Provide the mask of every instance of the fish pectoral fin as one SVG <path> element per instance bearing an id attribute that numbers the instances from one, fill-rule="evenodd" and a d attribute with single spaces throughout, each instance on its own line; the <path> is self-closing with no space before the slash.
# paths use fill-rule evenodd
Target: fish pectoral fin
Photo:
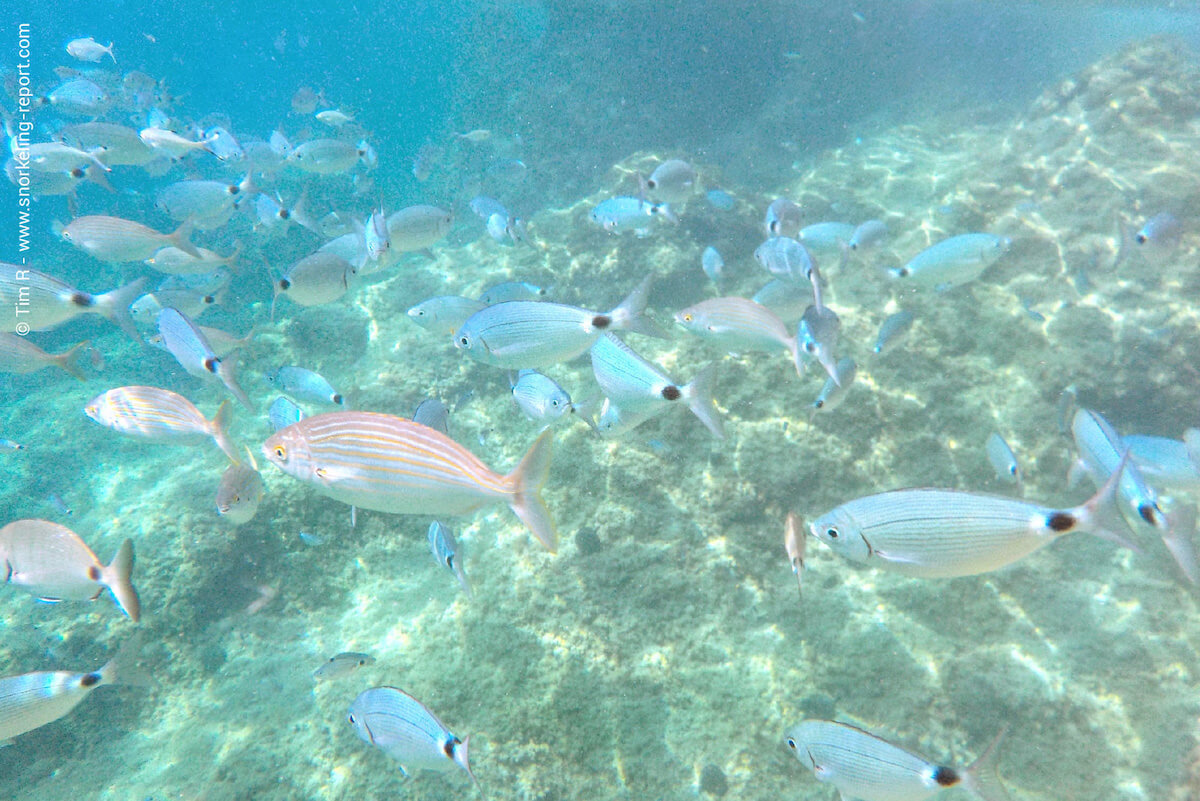
<path id="1" fill-rule="evenodd" d="M 52 604 L 61 603 L 63 599 L 55 597 L 47 596 L 40 596 L 36 598 L 37 602 Z"/>
<path id="2" fill-rule="evenodd" d="M 873 550 L 871 554 L 885 561 L 896 564 L 921 564 L 921 560 L 911 556 L 893 554 L 885 551 Z"/>

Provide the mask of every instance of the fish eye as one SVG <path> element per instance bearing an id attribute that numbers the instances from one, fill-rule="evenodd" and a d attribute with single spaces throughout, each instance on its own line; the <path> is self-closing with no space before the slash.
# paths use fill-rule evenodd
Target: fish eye
<path id="1" fill-rule="evenodd" d="M 462 336 L 458 339 L 460 346 L 466 348 L 470 346 L 470 340 L 467 336 Z"/>
<path id="2" fill-rule="evenodd" d="M 831 527 L 826 530 L 826 536 L 832 539 L 836 539 L 839 537 L 839 533 L 838 529 L 834 527 Z"/>
<path id="3" fill-rule="evenodd" d="M 282 445 L 278 445 L 274 448 L 274 452 L 277 458 L 285 460 L 287 457 L 287 452 L 286 448 Z"/>
<path id="4" fill-rule="evenodd" d="M 558 400 L 553 398 L 550 402 L 551 405 L 556 408 L 560 405 Z"/>
<path id="5" fill-rule="evenodd" d="M 354 714 L 350 713 L 348 716 L 348 722 L 352 724 L 356 724 L 356 718 Z"/>
<path id="6" fill-rule="evenodd" d="M 682 318 L 684 322 L 689 323 L 693 321 L 693 315 L 689 314 L 685 314 Z"/>
<path id="7" fill-rule="evenodd" d="M 787 745 L 794 750 L 797 748 L 795 740 L 792 738 L 788 738 L 786 741 Z"/>

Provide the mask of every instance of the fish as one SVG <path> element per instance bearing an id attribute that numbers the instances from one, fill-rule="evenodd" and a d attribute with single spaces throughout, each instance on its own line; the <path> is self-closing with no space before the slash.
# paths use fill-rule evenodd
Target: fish
<path id="1" fill-rule="evenodd" d="M 813 413 L 822 412 L 827 413 L 840 406 L 857 375 L 857 364 L 851 357 L 844 357 L 838 360 L 835 370 L 837 379 L 833 376 L 828 377 L 812 404 Z"/>
<path id="2" fill-rule="evenodd" d="M 431 523 L 427 533 L 427 538 L 430 549 L 436 561 L 455 575 L 468 599 L 473 599 L 473 593 L 469 584 L 462 565 L 458 545 L 450 529 L 440 521 L 435 520 Z"/>
<path id="3" fill-rule="evenodd" d="M 410 770 L 427 769 L 444 772 L 462 768 L 482 795 L 482 791 L 470 767 L 468 759 L 469 737 L 460 740 L 426 707 L 410 695 L 397 688 L 384 686 L 369 689 L 359 694 L 351 705 L 348 720 L 361 740 L 377 747 L 400 765 L 402 773 L 407 776 Z"/>
<path id="4" fill-rule="evenodd" d="M 773 279 L 752 296 L 751 300 L 765 307 L 785 322 L 794 322 L 800 319 L 811 298 L 809 287 L 789 280 Z"/>
<path id="5" fill-rule="evenodd" d="M 265 491 L 263 482 L 252 454 L 246 452 L 249 458 L 248 462 L 231 463 L 225 470 L 219 483 L 215 503 L 218 513 L 235 526 L 243 524 L 253 519 L 257 513 L 261 499 Z"/>
<path id="6" fill-rule="evenodd" d="M 84 371 L 83 360 L 91 346 L 90 341 L 82 341 L 61 354 L 50 354 L 22 336 L 0 331 L 0 373 L 29 374 L 48 367 L 56 367 L 81 381 L 87 381 L 87 376 Z"/>
<path id="7" fill-rule="evenodd" d="M 785 528 L 784 547 L 793 572 L 797 576 L 798 590 L 802 598 L 803 582 L 803 573 L 805 566 L 805 557 L 806 535 L 801 519 L 795 512 L 789 512 L 785 521 Z"/>
<path id="8" fill-rule="evenodd" d="M 646 195 L 655 200 L 670 204 L 684 203 L 694 193 L 697 176 L 695 170 L 688 162 L 678 159 L 669 159 L 659 164 L 647 179 L 643 181 Z"/>
<path id="9" fill-rule="evenodd" d="M 445 150 L 435 145 L 427 143 L 420 147 L 418 151 L 412 159 L 412 173 L 419 182 L 425 182 L 431 175 L 433 171 L 443 159 L 445 155 Z"/>
<path id="10" fill-rule="evenodd" d="M 116 166 L 143 166 L 155 159 L 155 152 L 142 141 L 137 131 L 127 126 L 104 122 L 94 121 L 66 126 L 57 132 L 56 136 L 59 140 L 80 150 L 88 152 L 99 151 L 103 153 L 103 163 L 110 168 Z"/>
<path id="11" fill-rule="evenodd" d="M 408 317 L 423 328 L 433 331 L 443 331 L 450 336 L 457 330 L 473 315 L 482 309 L 486 308 L 488 304 L 480 300 L 458 296 L 439 296 L 429 298 L 407 310 Z"/>
<path id="12" fill-rule="evenodd" d="M 1164 250 L 1172 249 L 1179 244 L 1182 234 L 1182 226 L 1178 218 L 1170 212 L 1162 212 L 1148 219 L 1134 236 L 1134 242 L 1140 246 L 1146 246 Z"/>
<path id="13" fill-rule="evenodd" d="M 847 242 L 849 249 L 853 251 L 867 250 L 878 245 L 887 238 L 889 232 L 886 224 L 879 220 L 869 220 L 858 225 Z"/>
<path id="14" fill-rule="evenodd" d="M 26 148 L 28 167 L 41 172 L 52 173 L 67 173 L 93 166 L 104 172 L 110 172 L 111 168 L 97 156 L 103 154 L 103 150 L 98 148 L 92 151 L 86 151 L 58 142 L 35 143 Z"/>
<path id="15" fill-rule="evenodd" d="M 547 297 L 548 290 L 528 282 L 503 282 L 487 289 L 479 296 L 479 301 L 486 305 L 493 305 L 497 303 L 519 300 L 538 300 Z"/>
<path id="16" fill-rule="evenodd" d="M 53 89 L 44 98 L 60 114 L 83 117 L 98 117 L 106 113 L 112 104 L 111 96 L 102 88 L 92 81 L 85 78 L 76 78 L 66 81 Z"/>
<path id="17" fill-rule="evenodd" d="M 280 391 L 297 399 L 327 404 L 345 405 L 345 398 L 323 376 L 306 368 L 285 365 L 265 374 L 264 379 Z"/>
<path id="18" fill-rule="evenodd" d="M 85 407 L 85 414 L 99 424 L 130 437 L 168 444 L 189 444 L 209 438 L 235 463 L 241 460 L 237 450 L 229 438 L 227 431 L 231 417 L 228 401 L 222 403 L 213 419 L 209 421 L 184 397 L 165 389 L 146 386 L 126 386 L 109 390 L 93 398 Z"/>
<path id="19" fill-rule="evenodd" d="M 414 412 L 412 418 L 413 422 L 429 427 L 448 437 L 448 419 L 449 413 L 444 403 L 436 398 L 429 398 L 419 403 Z"/>
<path id="20" fill-rule="evenodd" d="M 6 575 L 7 582 L 24 590 L 44 601 L 95 600 L 107 588 L 118 605 L 135 624 L 140 618 L 140 600 L 131 580 L 134 558 L 132 542 L 126 538 L 108 565 L 104 565 L 76 533 L 59 524 L 44 520 L 25 519 L 9 523 L 0 529 L 0 574 Z"/>
<path id="21" fill-rule="evenodd" d="M 5 438 L 0 438 L 0 451 L 9 452 L 25 450 L 26 446 L 13 440 Z"/>
<path id="22" fill-rule="evenodd" d="M 818 254 L 823 258 L 828 254 L 838 254 L 843 247 L 847 247 L 856 232 L 856 227 L 848 223 L 833 221 L 825 221 L 804 226 L 795 237 L 808 249 Z"/>
<path id="23" fill-rule="evenodd" d="M 542 368 L 572 359 L 587 351 L 602 333 L 609 330 L 625 330 L 661 338 L 667 337 L 657 325 L 643 315 L 652 280 L 648 275 L 619 306 L 606 313 L 551 302 L 511 301 L 489 306 L 475 313 L 453 334 L 454 345 L 476 361 L 509 369 Z"/>
<path id="24" fill-rule="evenodd" d="M 357 145 L 348 141 L 329 139 L 314 139 L 296 146 L 288 153 L 285 160 L 286 164 L 307 173 L 319 175 L 330 175 L 349 172 L 369 153 L 362 143 Z"/>
<path id="25" fill-rule="evenodd" d="M 235 137 L 227 130 L 220 126 L 214 126 L 205 131 L 203 139 L 209 143 L 209 150 L 217 159 L 223 162 L 234 162 L 243 160 L 245 156 L 245 151 Z"/>
<path id="26" fill-rule="evenodd" d="M 142 290 L 147 279 L 140 278 L 126 285 L 102 294 L 94 295 L 81 291 L 57 278 L 22 266 L 0 262 L 0 306 L 13 309 L 17 323 L 26 323 L 32 331 L 45 331 L 53 329 L 83 314 L 97 314 L 112 322 L 133 339 L 138 340 L 139 336 L 129 312 L 129 306 Z"/>
<path id="27" fill-rule="evenodd" d="M 171 275 L 194 275 L 211 273 L 216 267 L 226 266 L 232 268 L 240 253 L 240 247 L 228 256 L 222 256 L 215 252 L 203 247 L 196 247 L 198 258 L 174 246 L 168 246 L 159 249 L 149 258 L 143 262 L 160 273 Z"/>
<path id="28" fill-rule="evenodd" d="M 889 273 L 892 277 L 914 287 L 944 291 L 960 286 L 975 280 L 1011 248 L 1012 242 L 1011 238 L 982 233 L 971 233 L 955 236 L 932 245 L 919 253 L 903 267 L 891 269 Z"/>
<path id="29" fill-rule="evenodd" d="M 901 310 L 888 316 L 881 325 L 874 345 L 872 349 L 875 354 L 884 354 L 896 347 L 906 337 L 912 326 L 915 317 L 909 311 Z"/>
<path id="30" fill-rule="evenodd" d="M 325 681 L 343 678 L 363 667 L 375 664 L 376 659 L 369 654 L 357 652 L 341 652 L 331 657 L 313 672 L 313 676 L 315 681 Z"/>
<path id="31" fill-rule="evenodd" d="M 75 673 L 67 671 L 42 671 L 0 678 L 0 743 L 55 721 L 67 715 L 95 689 L 118 682 L 122 672 L 121 667 L 126 663 L 119 654 L 95 672 Z"/>
<path id="32" fill-rule="evenodd" d="M 833 784 L 843 799 L 865 801 L 923 801 L 950 787 L 959 787 L 980 801 L 1008 801 L 1008 796 L 996 773 L 998 747 L 1004 735 L 1003 731 L 971 765 L 962 770 L 937 764 L 864 730 L 842 722 L 815 719 L 803 721 L 787 730 L 784 741 L 802 765 L 813 771 L 818 781 Z"/>
<path id="33" fill-rule="evenodd" d="M 373 211 L 363 228 L 366 254 L 369 261 L 377 263 L 391 247 L 391 243 L 387 225 L 387 218 L 382 206 Z"/>
<path id="34" fill-rule="evenodd" d="M 662 218 L 674 223 L 679 222 L 666 203 L 653 203 L 637 197 L 619 196 L 606 199 L 593 208 L 589 214 L 589 219 L 609 233 L 618 234 L 631 232 L 640 238 L 649 235 L 651 222 L 656 218 Z"/>
<path id="35" fill-rule="evenodd" d="M 764 306 L 744 298 L 731 296 L 706 300 L 682 310 L 675 315 L 675 319 L 685 330 L 732 352 L 749 351 L 786 351 L 793 362 L 797 359 L 795 338 L 790 336 L 784 323 Z"/>
<path id="36" fill-rule="evenodd" d="M 77 60 L 95 63 L 101 61 L 106 54 L 116 63 L 112 42 L 106 47 L 101 45 L 92 37 L 72 39 L 66 46 L 66 52 Z"/>
<path id="37" fill-rule="evenodd" d="M 468 141 L 472 143 L 480 143 L 486 141 L 491 138 L 492 132 L 487 129 L 474 129 L 465 133 L 456 134 L 456 137 L 461 140 Z"/>
<path id="38" fill-rule="evenodd" d="M 1126 449 L 1120 437 L 1108 421 L 1097 412 L 1081 407 L 1075 411 L 1070 428 L 1080 457 L 1080 465 L 1096 485 L 1103 484 L 1117 470 Z M 1167 516 L 1158 503 L 1156 493 L 1149 487 L 1136 464 L 1130 464 L 1121 471 L 1120 494 L 1132 516 L 1163 531 L 1167 526 Z"/>
<path id="39" fill-rule="evenodd" d="M 236 205 L 247 195 L 256 191 L 249 174 L 241 183 L 235 184 L 220 181 L 200 180 L 178 181 L 159 190 L 156 196 L 156 206 L 174 220 L 182 221 L 193 218 L 199 228 L 209 229 L 218 227 L 228 220 Z"/>
<path id="40" fill-rule="evenodd" d="M 627 415 L 621 428 L 627 430 L 642 421 L 665 411 L 680 400 L 719 440 L 725 437 L 720 415 L 712 399 L 712 389 L 715 382 L 715 365 L 709 365 L 698 372 L 688 384 L 679 386 L 657 366 L 637 354 L 625 343 L 613 334 L 605 332 L 596 341 L 590 351 L 594 375 L 610 405 Z M 602 411 L 599 427 L 603 431 L 605 420 Z"/>
<path id="41" fill-rule="evenodd" d="M 815 359 L 825 370 L 835 383 L 840 385 L 841 380 L 838 374 L 836 356 L 835 352 L 840 333 L 841 324 L 839 316 L 826 306 L 814 304 L 807 307 L 801 318 L 797 332 L 795 353 L 797 371 L 802 374 L 804 367 L 804 359 L 809 358 Z"/>
<path id="42" fill-rule="evenodd" d="M 142 261 L 149 258 L 162 247 L 173 246 L 196 258 L 201 255 L 189 238 L 193 226 L 191 220 L 186 220 L 172 233 L 162 233 L 131 220 L 101 215 L 91 215 L 77 218 L 63 228 L 61 235 L 64 240 L 101 261 L 112 263 Z"/>
<path id="43" fill-rule="evenodd" d="M 706 247 L 702 253 L 701 260 L 701 267 L 706 276 L 715 284 L 719 285 L 724 279 L 725 262 L 719 251 L 712 245 Z"/>
<path id="44" fill-rule="evenodd" d="M 494 503 L 505 503 L 551 553 L 556 549 L 557 533 L 540 493 L 551 469 L 552 431 L 543 432 L 514 470 L 505 476 L 494 472 L 467 449 L 432 428 L 392 415 L 364 412 L 332 412 L 307 418 L 272 435 L 263 445 L 264 456 L 284 473 L 312 486 L 321 494 L 358 508 L 399 514 L 464 515 Z"/>
<path id="45" fill-rule="evenodd" d="M 799 205 L 786 198 L 781 198 L 776 199 L 769 204 L 764 217 L 764 228 L 768 237 L 776 237 L 780 236 L 795 238 L 799 234 L 803 219 L 803 211 Z"/>
<path id="46" fill-rule="evenodd" d="M 522 369 L 511 387 L 512 396 L 517 406 L 529 419 L 550 424 L 575 411 L 570 395 L 552 379 L 534 370 Z"/>
<path id="47" fill-rule="evenodd" d="M 268 410 L 268 419 L 273 431 L 278 431 L 304 419 L 306 415 L 295 403 L 288 398 L 279 395 L 272 403 Z"/>
<path id="48" fill-rule="evenodd" d="M 170 130 L 151 126 L 143 129 L 139 133 L 139 139 L 158 154 L 173 159 L 180 159 L 194 152 L 201 151 L 213 154 L 212 143 L 208 139 L 194 140 L 182 136 Z"/>
<path id="49" fill-rule="evenodd" d="M 454 217 L 452 213 L 435 206 L 420 204 L 399 209 L 387 218 L 388 235 L 394 249 L 400 253 L 426 250 L 439 241 L 449 232 L 453 225 Z"/>
<path id="50" fill-rule="evenodd" d="M 483 195 L 477 195 L 470 200 L 468 205 L 471 210 L 485 222 L 494 215 L 498 214 L 506 218 L 509 216 L 507 208 L 496 199 Z"/>
<path id="51" fill-rule="evenodd" d="M 768 239 L 755 250 L 754 256 L 761 266 L 777 278 L 798 282 L 809 280 L 814 268 L 814 262 L 808 250 L 797 240 L 787 237 L 776 236 Z"/>
<path id="52" fill-rule="evenodd" d="M 1188 446 L 1185 441 L 1162 437 L 1143 435 L 1124 435 L 1121 442 L 1129 449 L 1133 461 L 1146 479 L 1156 485 L 1192 492 L 1200 490 L 1200 470 L 1189 456 Z"/>
<path id="53" fill-rule="evenodd" d="M 1069 509 L 1057 509 L 1006 497 L 943 489 L 904 489 L 857 498 L 819 516 L 809 525 L 812 535 L 846 560 L 917 578 L 944 578 L 966 576 L 993 571 L 1022 559 L 1068 533 L 1083 532 L 1113 539 L 1112 525 L 1117 515 L 1114 504 L 1120 470 L 1085 504 Z"/>
<path id="54" fill-rule="evenodd" d="M 1013 451 L 1004 438 L 997 432 L 992 432 L 985 442 L 985 451 L 988 459 L 998 479 L 1006 483 L 1020 485 L 1022 480 L 1022 476 L 1019 464 Z"/>
<path id="55" fill-rule="evenodd" d="M 319 250 L 295 262 L 274 284 L 275 290 L 271 313 L 273 319 L 274 305 L 279 297 L 283 296 L 300 305 L 308 307 L 334 302 L 339 299 L 351 289 L 359 270 L 349 261 L 329 251 Z"/>
<path id="56" fill-rule="evenodd" d="M 161 290 L 141 296 L 128 308 L 132 318 L 145 325 L 156 325 L 158 316 L 164 308 L 173 308 L 191 318 L 197 317 L 210 307 L 220 304 L 225 296 L 224 290 L 214 294 L 201 290 L 181 289 Z"/>
<path id="57" fill-rule="evenodd" d="M 314 113 L 315 119 L 333 127 L 339 128 L 355 120 L 353 116 L 337 109 L 327 109 Z"/>
<path id="58" fill-rule="evenodd" d="M 234 363 L 217 356 L 204 334 L 192 320 L 176 309 L 168 307 L 158 313 L 157 326 L 165 348 L 189 374 L 207 381 L 219 381 L 246 409 L 253 410 L 254 406 L 245 392 L 238 383 Z"/>

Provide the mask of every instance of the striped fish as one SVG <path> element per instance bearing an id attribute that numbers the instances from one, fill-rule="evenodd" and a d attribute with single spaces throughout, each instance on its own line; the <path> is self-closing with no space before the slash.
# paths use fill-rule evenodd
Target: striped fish
<path id="1" fill-rule="evenodd" d="M 980 801 L 1007 801 L 1008 795 L 996 774 L 997 748 L 1004 734 L 998 735 L 980 757 L 964 770 L 937 764 L 866 731 L 845 723 L 825 720 L 806 720 L 792 727 L 785 733 L 785 743 L 800 762 L 814 773 L 818 781 L 834 785 L 844 799 L 854 798 L 863 801 L 923 801 L 950 787 L 959 787 Z"/>
<path id="2" fill-rule="evenodd" d="M 207 420 L 192 403 L 182 396 L 162 388 L 142 386 L 126 386 L 107 391 L 90 401 L 85 408 L 85 414 L 96 422 L 121 434 L 155 442 L 174 444 L 189 444 L 211 437 L 232 462 L 239 463 L 240 457 L 227 432 L 230 416 L 229 401 L 223 402 L 212 420 Z"/>
<path id="3" fill-rule="evenodd" d="M 15 309 L 14 323 L 26 322 L 32 331 L 48 331 L 80 315 L 97 314 L 113 322 L 132 338 L 139 338 L 128 309 L 141 292 L 146 279 L 141 278 L 123 287 L 98 295 L 83 292 L 52 276 L 13 264 L 0 262 L 0 307 Z"/>
<path id="4" fill-rule="evenodd" d="M 379 748 L 400 764 L 402 772 L 407 776 L 410 770 L 423 769 L 445 772 L 460 768 L 465 771 L 482 795 L 482 791 L 470 767 L 468 757 L 469 737 L 460 740 L 426 707 L 410 695 L 395 687 L 377 687 L 362 692 L 351 705 L 348 720 L 362 740 Z"/>
<path id="5" fill-rule="evenodd" d="M 550 469 L 552 433 L 543 432 L 513 472 L 503 476 L 491 470 L 478 457 L 442 433 L 421 424 L 392 415 L 363 412 L 333 412 L 306 418 L 273 434 L 263 445 L 264 456 L 287 474 L 313 486 L 319 493 L 356 507 L 397 514 L 466 515 L 492 503 L 505 502 L 547 549 L 555 551 L 557 536 L 552 519 L 539 494 Z"/>
<path id="6" fill-rule="evenodd" d="M 793 362 L 797 362 L 796 351 L 797 344 L 795 339 L 789 335 L 785 325 L 774 313 L 755 301 L 739 297 L 732 296 L 707 300 L 682 310 L 674 316 L 676 321 L 688 331 L 731 351 L 770 351 L 782 349 L 789 354 Z"/>
<path id="7" fill-rule="evenodd" d="M 62 230 L 61 235 L 64 240 L 102 261 L 113 263 L 120 263 L 146 260 L 162 247 L 173 246 L 196 258 L 200 258 L 200 254 L 189 239 L 192 223 L 186 220 L 173 233 L 165 234 L 134 221 L 103 215 L 93 215 L 76 218 Z"/>
<path id="8" fill-rule="evenodd" d="M 77 344 L 62 354 L 50 354 L 21 336 L 0 331 L 0 373 L 29 374 L 51 366 L 59 368 L 83 382 L 87 378 L 83 371 L 82 360 L 91 344 L 88 340 Z"/>
<path id="9" fill-rule="evenodd" d="M 119 655 L 98 670 L 90 673 L 73 673 L 65 671 L 36 672 L 0 679 L 0 741 L 5 741 L 55 721 L 69 713 L 95 689 L 101 686 L 114 683 L 117 679 Z"/>
<path id="10" fill-rule="evenodd" d="M 1056 540 L 1060 535 L 1080 531 L 1113 538 L 1112 525 L 1122 526 L 1114 502 L 1121 472 L 1119 468 L 1095 496 L 1082 505 L 1071 509 L 1054 509 L 1005 497 L 938 489 L 904 489 L 855 499 L 817 518 L 810 526 L 811 533 L 843 558 L 905 575 L 924 578 L 966 576 L 992 571 L 1017 561 Z"/>

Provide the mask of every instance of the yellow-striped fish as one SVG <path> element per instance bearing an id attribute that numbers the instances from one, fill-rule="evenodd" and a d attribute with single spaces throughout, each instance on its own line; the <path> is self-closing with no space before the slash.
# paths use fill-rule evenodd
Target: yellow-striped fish
<path id="1" fill-rule="evenodd" d="M 552 519 L 539 494 L 550 469 L 552 432 L 542 433 L 514 471 L 506 475 L 497 474 L 463 446 L 433 428 L 393 415 L 362 412 L 334 412 L 306 418 L 277 432 L 263 444 L 264 456 L 287 474 L 315 487 L 321 494 L 360 508 L 399 514 L 466 515 L 495 502 L 505 502 L 549 551 L 555 551 L 557 536 Z"/>
<path id="2" fill-rule="evenodd" d="M 142 386 L 127 386 L 110 390 L 94 398 L 85 408 L 85 414 L 96 422 L 122 434 L 155 442 L 174 444 L 189 444 L 211 437 L 232 462 L 237 463 L 240 459 L 236 448 L 228 436 L 227 430 L 231 415 L 228 401 L 223 403 L 212 420 L 206 419 L 192 403 L 182 396 L 162 388 Z"/>

